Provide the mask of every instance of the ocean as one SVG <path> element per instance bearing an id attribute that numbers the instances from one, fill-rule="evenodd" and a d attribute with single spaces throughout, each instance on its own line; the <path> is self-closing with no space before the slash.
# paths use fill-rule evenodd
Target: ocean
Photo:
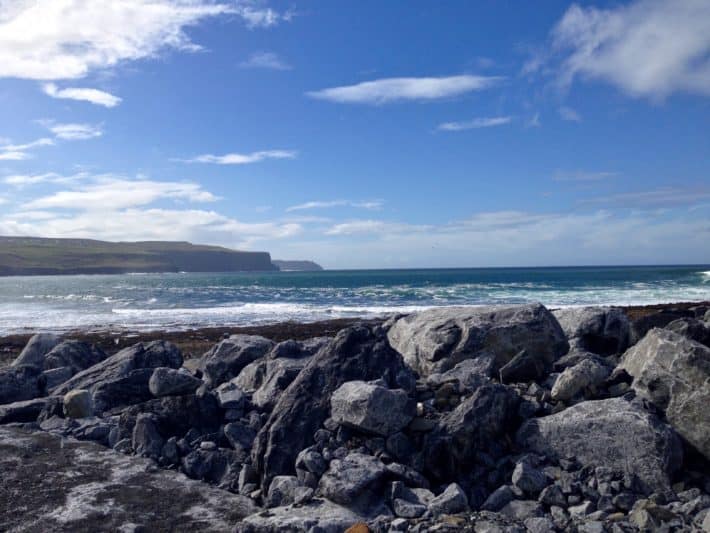
<path id="1" fill-rule="evenodd" d="M 0 335 L 30 331 L 182 329 L 213 326 L 266 324 L 289 320 L 310 321 L 346 317 L 372 317 L 398 312 L 409 312 L 434 306 L 508 304 L 538 301 L 550 307 L 593 305 L 627 305 L 710 300 L 710 266 L 643 266 L 629 267 L 507 268 L 387 270 L 364 270 L 308 272 L 146 274 L 78 276 L 14 277 L 0 278 Z"/>

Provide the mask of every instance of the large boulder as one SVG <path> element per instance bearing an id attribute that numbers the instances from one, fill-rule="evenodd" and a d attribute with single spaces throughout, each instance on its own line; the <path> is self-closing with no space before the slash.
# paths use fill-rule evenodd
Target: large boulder
<path id="1" fill-rule="evenodd" d="M 383 330 L 379 327 L 356 326 L 343 330 L 330 342 L 319 351 L 280 397 L 269 418 L 258 434 L 252 452 L 252 459 L 262 478 L 262 487 L 266 492 L 272 478 L 277 475 L 293 474 L 296 455 L 314 442 L 314 434 L 330 414 L 330 397 L 335 390 L 347 381 L 359 380 L 368 381 L 381 378 L 392 388 L 400 388 L 398 381 L 411 382 L 411 373 L 403 362 L 402 357 L 389 346 Z"/>
<path id="2" fill-rule="evenodd" d="M 65 417 L 69 418 L 78 419 L 90 417 L 93 415 L 93 401 L 89 391 L 80 389 L 76 389 L 67 393 L 63 399 L 63 410 Z"/>
<path id="3" fill-rule="evenodd" d="M 639 395 L 649 400 L 664 413 L 666 419 L 683 438 L 710 460 L 710 415 L 708 409 L 710 405 L 710 348 L 669 330 L 653 329 L 638 343 L 626 352 L 619 367 L 623 369 L 634 378 L 632 385 Z"/>
<path id="4" fill-rule="evenodd" d="M 0 405 L 0 424 L 17 423 L 35 422 L 38 418 L 40 414 L 46 407 L 49 399 L 45 398 L 38 398 Z"/>
<path id="5" fill-rule="evenodd" d="M 71 368 L 73 374 L 86 369 L 102 361 L 106 358 L 106 354 L 99 348 L 86 342 L 74 340 L 68 340 L 57 345 L 44 356 L 43 368 L 46 370 L 65 367 Z"/>
<path id="6" fill-rule="evenodd" d="M 269 411 L 274 407 L 283 391 L 293 382 L 300 372 L 306 365 L 310 359 L 307 357 L 297 359 L 291 358 L 280 358 L 266 361 L 264 380 L 252 396 L 252 403 L 258 408 Z"/>
<path id="7" fill-rule="evenodd" d="M 623 353 L 629 345 L 631 334 L 631 325 L 623 310 L 616 308 L 589 307 L 559 309 L 553 312 L 573 348 L 583 350 L 602 355 L 609 355 Z"/>
<path id="8" fill-rule="evenodd" d="M 585 391 L 596 387 L 602 384 L 611 373 L 611 369 L 601 361 L 593 357 L 589 357 L 584 359 L 578 363 L 567 368 L 558 376 L 551 391 L 551 395 L 553 399 L 558 400 L 568 401 L 576 397 Z"/>
<path id="9" fill-rule="evenodd" d="M 18 366 L 11 366 L 0 369 L 0 404 L 3 404 L 32 399 L 44 395 L 46 381 L 39 367 L 27 365 L 22 365 Z"/>
<path id="10" fill-rule="evenodd" d="M 406 391 L 400 389 L 394 390 L 361 381 L 351 381 L 343 384 L 334 392 L 331 398 L 331 418 L 342 425 L 386 437 L 406 427 L 416 414 L 416 404 L 408 395 Z"/>
<path id="11" fill-rule="evenodd" d="M 435 479 L 442 482 L 453 481 L 466 474 L 475 463 L 477 453 L 486 451 L 493 445 L 503 440 L 503 436 L 511 429 L 516 420 L 519 401 L 519 396 L 509 387 L 499 384 L 489 383 L 481 386 L 455 409 L 442 418 L 435 429 L 426 437 L 423 454 L 424 463 L 429 474 Z"/>
<path id="12" fill-rule="evenodd" d="M 665 328 L 704 345 L 710 347 L 710 323 L 706 320 L 701 320 L 694 318 L 681 318 L 669 323 Z"/>
<path id="13" fill-rule="evenodd" d="M 573 457 L 583 466 L 602 466 L 625 474 L 628 478 L 636 481 L 638 490 L 645 493 L 662 492 L 670 489 L 670 477 L 682 462 L 682 446 L 674 431 L 635 402 L 628 402 L 623 397 L 603 400 L 581 402 L 561 412 L 545 417 L 528 420 L 519 430 L 516 439 L 519 446 L 524 450 L 535 452 L 555 461 Z"/>
<path id="14" fill-rule="evenodd" d="M 387 469 L 380 459 L 360 453 L 351 453 L 343 459 L 331 461 L 329 468 L 320 479 L 319 490 L 325 497 L 334 502 L 356 508 L 366 508 L 378 486 L 383 480 L 387 473 Z"/>
<path id="15" fill-rule="evenodd" d="M 76 375 L 53 390 L 53 394 L 62 395 L 74 389 L 86 389 L 92 393 L 96 412 L 102 412 L 113 407 L 138 403 L 152 398 L 149 383 L 154 368 L 161 367 L 179 368 L 183 361 L 179 349 L 169 342 L 163 341 L 155 341 L 146 344 L 140 343 L 127 348 Z"/>
<path id="16" fill-rule="evenodd" d="M 28 365 L 43 368 L 44 360 L 45 355 L 61 342 L 61 338 L 55 334 L 47 333 L 40 333 L 32 336 L 18 357 L 12 362 L 12 366 L 21 366 Z"/>
<path id="17" fill-rule="evenodd" d="M 236 377 L 247 365 L 264 356 L 274 347 L 274 342 L 261 336 L 245 335 L 237 334 L 223 340 L 202 356 L 200 366 L 205 380 L 212 389 L 219 385 Z"/>
<path id="18" fill-rule="evenodd" d="M 409 315 L 397 320 L 389 330 L 388 337 L 392 346 L 404 356 L 406 362 L 422 375 L 447 371 L 463 360 L 484 357 L 492 357 L 491 375 L 496 375 L 497 371 L 523 350 L 527 351 L 528 355 L 539 358 L 547 365 L 568 351 L 568 343 L 562 330 L 553 315 L 541 304 L 528 305 L 473 307 L 436 308 Z"/>
<path id="19" fill-rule="evenodd" d="M 184 370 L 176 370 L 172 368 L 160 367 L 153 370 L 149 383 L 149 389 L 152 394 L 157 397 L 188 394 L 194 393 L 197 388 L 202 384 L 201 380 L 193 376 Z"/>

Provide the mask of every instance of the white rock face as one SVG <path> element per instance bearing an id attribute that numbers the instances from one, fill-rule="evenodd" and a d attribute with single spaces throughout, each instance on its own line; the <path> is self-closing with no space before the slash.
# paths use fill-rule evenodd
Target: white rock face
<path id="1" fill-rule="evenodd" d="M 569 346 L 563 331 L 554 316 L 541 304 L 526 305 L 444 308 L 432 309 L 402 317 L 393 324 L 388 333 L 388 338 L 393 348 L 400 352 L 408 364 L 423 376 L 438 372 L 445 372 L 463 360 L 493 356 L 492 376 L 505 364 L 523 350 L 549 364 L 568 351 Z"/>
<path id="2" fill-rule="evenodd" d="M 665 413 L 666 419 L 683 438 L 710 460 L 710 348 L 670 331 L 662 329 L 653 329 L 637 344 L 626 352 L 619 366 L 627 371 L 634 379 L 632 386 L 639 395 L 649 400 Z"/>
<path id="3" fill-rule="evenodd" d="M 371 384 L 361 381 L 353 381 L 345 383 L 334 392 L 331 398 L 331 417 L 338 423 L 361 430 L 383 436 L 389 436 L 407 426 L 416 413 L 416 406 L 404 390 L 390 390 L 384 387 Z"/>

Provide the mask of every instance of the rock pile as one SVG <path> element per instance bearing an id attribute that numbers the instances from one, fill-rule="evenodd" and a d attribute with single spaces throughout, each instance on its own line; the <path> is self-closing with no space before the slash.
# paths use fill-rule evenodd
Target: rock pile
<path id="1" fill-rule="evenodd" d="M 251 511 L 235 525 L 238 532 L 305 531 L 423 531 L 600 532 L 710 530 L 710 354 L 704 308 L 696 317 L 684 317 L 636 335 L 646 326 L 631 323 L 619 309 L 591 308 L 550 312 L 540 304 L 526 306 L 436 309 L 391 319 L 379 326 L 357 326 L 341 331 L 336 337 L 277 343 L 258 336 L 236 335 L 224 339 L 194 364 L 184 364 L 178 349 L 165 341 L 136 345 L 109 356 L 90 346 L 37 334 L 11 366 L 0 370 L 0 423 L 98 443 L 130 457 L 135 455 L 238 495 Z"/>

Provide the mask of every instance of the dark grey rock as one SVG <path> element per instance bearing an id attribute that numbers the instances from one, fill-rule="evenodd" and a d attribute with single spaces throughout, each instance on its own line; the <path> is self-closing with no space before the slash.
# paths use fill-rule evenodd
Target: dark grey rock
<path id="1" fill-rule="evenodd" d="M 429 510 L 433 515 L 448 514 L 454 514 L 466 511 L 468 510 L 468 501 L 465 493 L 458 484 L 453 483 L 448 485 L 444 491 L 429 502 L 428 506 Z"/>
<path id="2" fill-rule="evenodd" d="M 267 485 L 274 476 L 293 473 L 295 459 L 299 452 L 314 442 L 313 436 L 329 415 L 331 395 L 339 386 L 348 381 L 384 378 L 389 386 L 396 386 L 397 375 L 406 369 L 402 357 L 389 347 L 383 331 L 376 327 L 353 327 L 342 331 L 327 345 L 318 352 L 281 396 L 270 417 L 259 433 L 252 451 L 252 460 L 262 477 L 262 486 Z"/>
<path id="3" fill-rule="evenodd" d="M 314 474 L 315 476 L 320 477 L 326 470 L 328 466 L 322 455 L 315 450 L 309 449 L 301 451 L 297 457 L 295 465 L 297 469 L 305 470 Z"/>
<path id="4" fill-rule="evenodd" d="M 367 517 L 339 504 L 322 499 L 314 499 L 301 506 L 288 506 L 273 508 L 263 512 L 252 514 L 239 523 L 236 528 L 236 533 L 280 533 L 284 532 L 305 533 L 342 533 L 355 524 L 367 521 Z"/>
<path id="5" fill-rule="evenodd" d="M 238 376 L 242 369 L 255 360 L 264 356 L 273 348 L 274 342 L 263 337 L 248 335 L 234 335 L 220 342 L 203 356 L 200 365 L 205 381 L 213 388 Z"/>
<path id="6" fill-rule="evenodd" d="M 66 366 L 45 370 L 42 374 L 46 382 L 46 386 L 47 390 L 51 390 L 63 383 L 72 377 L 74 374 L 71 367 Z"/>
<path id="7" fill-rule="evenodd" d="M 310 359 L 307 357 L 298 359 L 286 358 L 281 358 L 267 361 L 266 366 L 266 371 L 263 382 L 259 388 L 253 393 L 252 402 L 257 408 L 270 411 L 274 406 L 283 392 L 294 380 Z"/>
<path id="8" fill-rule="evenodd" d="M 295 491 L 299 484 L 298 479 L 294 476 L 275 476 L 271 482 L 265 501 L 266 507 L 275 507 L 292 504 L 295 500 Z"/>
<path id="9" fill-rule="evenodd" d="M 669 330 L 653 329 L 637 344 L 626 352 L 619 366 L 634 378 L 632 387 L 640 396 L 649 400 L 664 413 L 666 419 L 683 438 L 708 459 L 710 459 L 710 418 L 707 413 L 710 402 L 710 348 Z"/>
<path id="10" fill-rule="evenodd" d="M 476 463 L 477 452 L 486 450 L 511 428 L 517 414 L 519 398 L 513 390 L 503 385 L 491 383 L 480 387 L 454 410 L 443 417 L 432 432 L 426 436 L 423 451 L 423 457 L 427 473 L 442 482 L 456 478 Z"/>
<path id="11" fill-rule="evenodd" d="M 546 517 L 532 517 L 524 520 L 524 524 L 528 533 L 549 533 L 555 531 L 556 529 L 554 522 L 550 519 Z"/>
<path id="12" fill-rule="evenodd" d="M 397 498 L 392 501 L 392 508 L 396 516 L 411 519 L 421 517 L 427 510 L 427 506 L 422 504 L 412 502 L 402 499 Z"/>
<path id="13" fill-rule="evenodd" d="M 329 468 L 320 479 L 319 490 L 326 498 L 340 504 L 351 506 L 365 493 L 374 491 L 382 481 L 387 471 L 384 464 L 377 458 L 359 453 L 351 453 L 343 459 L 331 461 Z"/>
<path id="14" fill-rule="evenodd" d="M 45 391 L 45 381 L 41 369 L 35 366 L 23 365 L 13 366 L 0 369 L 0 404 L 5 404 L 33 399 L 44 395 Z"/>
<path id="15" fill-rule="evenodd" d="M 487 511 L 498 512 L 506 505 L 515 498 L 515 494 L 509 485 L 504 485 L 499 487 L 491 493 L 482 505 L 480 509 Z"/>
<path id="16" fill-rule="evenodd" d="M 48 398 L 38 398 L 27 400 L 0 405 L 0 424 L 19 423 L 35 422 L 48 402 Z"/>
<path id="17" fill-rule="evenodd" d="M 33 366 L 44 369 L 44 356 L 48 353 L 61 342 L 61 338 L 55 334 L 47 333 L 40 333 L 32 336 L 18 357 L 12 362 L 12 366 Z"/>
<path id="18" fill-rule="evenodd" d="M 141 413 L 137 417 L 133 432 L 132 441 L 132 447 L 136 454 L 155 459 L 159 459 L 165 442 L 158 430 L 157 421 L 154 415 L 146 413 Z"/>
<path id="19" fill-rule="evenodd" d="M 63 395 L 74 389 L 86 389 L 92 393 L 96 412 L 102 412 L 113 407 L 129 405 L 153 398 L 149 389 L 149 381 L 154 368 L 159 367 L 179 368 L 182 364 L 182 356 L 176 346 L 164 341 L 155 341 L 147 344 L 139 343 L 127 348 L 91 367 L 79 373 L 52 391 L 57 395 Z"/>
<path id="20" fill-rule="evenodd" d="M 206 450 L 198 449 L 191 452 L 182 459 L 181 463 L 184 473 L 190 478 L 202 480 L 213 483 L 219 483 L 225 478 L 232 474 L 237 478 L 239 474 L 240 466 L 239 458 L 230 450 L 219 448 L 215 450 Z"/>
<path id="21" fill-rule="evenodd" d="M 536 380 L 544 375 L 546 368 L 545 362 L 535 355 L 532 355 L 525 350 L 523 350 L 507 363 L 501 367 L 499 373 L 500 381 L 504 383 L 527 382 Z"/>
<path id="22" fill-rule="evenodd" d="M 99 348 L 86 342 L 74 340 L 67 340 L 53 347 L 50 351 L 45 354 L 43 364 L 43 368 L 47 370 L 56 368 L 67 367 L 71 368 L 73 375 L 92 366 L 106 359 L 107 355 Z"/>
<path id="23" fill-rule="evenodd" d="M 493 356 L 494 360 L 492 371 L 495 372 L 525 349 L 531 357 L 536 357 L 548 365 L 568 351 L 568 343 L 557 321 L 546 308 L 538 304 L 529 305 L 449 308 L 435 308 L 406 316 L 396 321 L 389 330 L 388 337 L 393 347 L 402 354 L 409 365 L 424 376 L 437 372 L 445 372 L 466 359 L 475 359 L 482 356 Z"/>
<path id="24" fill-rule="evenodd" d="M 665 328 L 666 329 L 679 334 L 689 339 L 700 343 L 706 346 L 710 347 L 710 323 L 707 319 L 703 321 L 695 318 L 681 318 L 669 323 Z"/>
<path id="25" fill-rule="evenodd" d="M 517 463 L 512 475 L 512 479 L 513 485 L 523 491 L 526 495 L 536 497 L 549 483 L 547 476 L 541 471 L 533 467 L 526 461 L 521 461 Z"/>
<path id="26" fill-rule="evenodd" d="M 523 522 L 527 519 L 535 517 L 544 517 L 544 511 L 541 505 L 537 501 L 531 500 L 513 500 L 504 506 L 500 511 L 501 514 L 513 520 Z"/>
<path id="27" fill-rule="evenodd" d="M 667 491 L 670 487 L 670 476 L 682 463 L 682 450 L 679 440 L 671 428 L 662 423 L 651 413 L 621 398 L 582 402 L 559 413 L 525 422 L 517 434 L 517 442 L 522 449 L 533 451 L 554 460 L 573 456 L 584 466 L 603 466 L 623 472 L 628 476 L 637 480 L 639 490 L 646 493 Z"/>
<path id="28" fill-rule="evenodd" d="M 252 428 L 239 422 L 234 423 L 225 424 L 223 431 L 226 438 L 234 449 L 250 450 L 256 435 L 256 431 Z"/>
<path id="29" fill-rule="evenodd" d="M 588 307 L 559 309 L 553 312 L 569 340 L 572 348 L 577 348 L 601 355 L 610 355 L 624 352 L 629 345 L 631 338 L 631 325 L 623 310 L 616 308 Z"/>
<path id="30" fill-rule="evenodd" d="M 390 390 L 386 388 L 361 381 L 351 381 L 345 383 L 335 390 L 331 398 L 331 418 L 341 424 L 359 430 L 384 436 L 388 436 L 406 427 L 417 412 L 415 403 L 404 390 Z"/>
<path id="31" fill-rule="evenodd" d="M 403 432 L 396 432 L 388 437 L 386 441 L 386 451 L 396 459 L 403 461 L 407 461 L 411 456 L 414 451 L 414 446 L 409 438 Z"/>
<path id="32" fill-rule="evenodd" d="M 92 395 L 89 391 L 82 389 L 74 389 L 63 396 L 63 407 L 64 415 L 69 418 L 79 419 L 93 416 L 94 413 Z"/>
<path id="33" fill-rule="evenodd" d="M 225 409 L 239 409 L 243 407 L 246 401 L 246 394 L 232 381 L 224 383 L 217 388 L 215 392 L 220 406 Z"/>
<path id="34" fill-rule="evenodd" d="M 558 484 L 554 484 L 544 488 L 541 492 L 538 499 L 543 504 L 550 506 L 566 507 L 567 501 L 562 490 Z"/>
<path id="35" fill-rule="evenodd" d="M 202 384 L 201 380 L 191 375 L 186 371 L 160 367 L 153 370 L 149 383 L 150 392 L 156 397 L 190 394 L 194 393 Z"/>

